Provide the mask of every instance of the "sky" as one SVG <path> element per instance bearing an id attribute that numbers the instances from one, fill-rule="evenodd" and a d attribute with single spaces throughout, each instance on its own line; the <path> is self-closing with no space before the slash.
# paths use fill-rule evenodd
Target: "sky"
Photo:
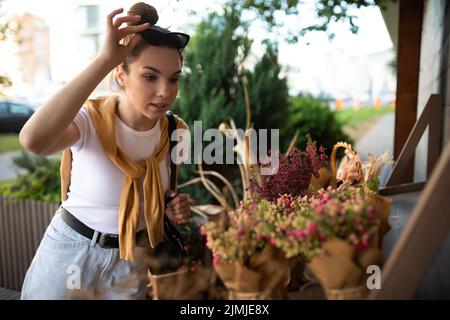
<path id="1" fill-rule="evenodd" d="M 330 42 L 325 33 L 317 32 L 310 33 L 303 37 L 295 44 L 280 43 L 279 51 L 279 59 L 284 71 L 282 75 L 288 78 L 291 93 L 308 92 L 318 95 L 324 92 L 336 97 L 357 97 L 363 100 L 368 98 L 367 92 L 371 91 L 374 96 L 395 90 L 395 78 L 387 73 L 385 67 L 393 53 L 393 46 L 378 7 L 355 10 L 360 29 L 357 35 L 352 34 L 347 26 L 342 24 L 332 24 L 331 29 L 337 36 Z M 86 61 L 68 63 L 70 56 L 76 49 L 70 36 L 64 37 L 77 28 L 77 16 L 70 11 L 74 3 L 97 3 L 101 1 L 67 0 L 42 0 L 38 1 L 26 0 L 3 0 L 2 13 L 7 15 L 22 14 L 26 11 L 43 18 L 50 27 L 52 77 L 60 81 L 68 81 L 80 71 Z M 160 18 L 158 24 L 172 29 L 192 33 L 197 23 L 211 11 L 220 11 L 223 0 L 207 1 L 169 0 L 156 3 Z M 278 16 L 277 19 L 284 21 L 286 29 L 307 25 L 314 22 L 314 0 L 305 0 L 298 17 L 290 17 Z M 252 51 L 253 61 L 264 51 L 258 44 L 267 33 L 260 23 L 253 23 L 248 36 L 256 40 Z M 122 6 L 126 9 L 136 1 L 126 0 L 111 0 L 103 2 L 109 11 Z M 190 10 L 195 11 L 197 15 L 189 15 Z M 61 26 L 56 28 L 50 26 Z"/>

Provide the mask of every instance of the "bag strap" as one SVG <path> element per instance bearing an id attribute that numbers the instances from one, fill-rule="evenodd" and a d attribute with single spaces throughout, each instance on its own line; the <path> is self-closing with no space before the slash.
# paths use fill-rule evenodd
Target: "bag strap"
<path id="1" fill-rule="evenodd" d="M 171 111 L 167 111 L 166 114 L 168 121 L 168 137 L 170 145 L 169 146 L 170 171 L 170 186 L 171 190 L 175 192 L 176 184 L 176 165 L 172 160 L 172 156 L 171 158 L 172 151 L 175 146 L 176 141 L 172 141 L 171 137 L 173 132 L 176 128 L 176 124 L 175 120 L 174 115 Z"/>
<path id="2" fill-rule="evenodd" d="M 167 111 L 166 115 L 168 119 L 168 137 L 170 145 L 169 146 L 170 172 L 170 184 L 171 190 L 175 192 L 177 175 L 176 174 L 176 164 L 172 160 L 171 154 L 176 142 L 171 139 L 172 134 L 176 128 L 176 124 L 175 120 L 174 115 L 171 111 Z M 171 222 L 168 217 L 164 213 L 164 232 L 165 236 L 171 237 L 173 242 L 174 240 L 178 247 L 178 257 L 181 258 L 185 257 L 186 252 L 183 245 L 183 236 L 179 231 Z"/>

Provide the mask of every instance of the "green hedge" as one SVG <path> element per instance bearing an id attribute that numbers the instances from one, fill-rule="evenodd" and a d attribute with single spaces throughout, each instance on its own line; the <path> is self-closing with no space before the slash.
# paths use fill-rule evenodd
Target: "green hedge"
<path id="1" fill-rule="evenodd" d="M 60 203 L 60 175 L 59 171 L 60 165 L 60 160 L 50 158 L 35 156 L 22 150 L 21 155 L 13 159 L 15 165 L 19 168 L 24 169 L 25 173 L 19 175 L 16 180 L 6 183 L 0 184 L 0 194 L 7 196 L 13 199 L 30 199 L 53 203 Z"/>
<path id="2" fill-rule="evenodd" d="M 307 135 L 310 134 L 312 140 L 325 147 L 328 153 L 330 153 L 334 144 L 339 141 L 345 141 L 349 143 L 353 142 L 349 136 L 343 132 L 344 123 L 338 119 L 336 112 L 330 109 L 327 102 L 309 95 L 300 95 L 291 99 L 291 104 L 288 123 L 285 129 L 292 137 L 298 129 L 299 131 L 299 136 L 296 144 L 299 148 L 304 149 L 307 143 Z"/>

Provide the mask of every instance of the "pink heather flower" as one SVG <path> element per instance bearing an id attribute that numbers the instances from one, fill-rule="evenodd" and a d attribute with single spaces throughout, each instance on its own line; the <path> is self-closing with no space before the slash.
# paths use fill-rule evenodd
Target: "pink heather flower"
<path id="1" fill-rule="evenodd" d="M 321 198 L 323 202 L 324 203 L 328 202 L 331 198 L 329 194 L 327 193 L 322 193 L 322 197 Z"/>
<path id="2" fill-rule="evenodd" d="M 368 246 L 368 241 L 364 241 L 362 242 L 357 244 L 356 246 L 357 250 L 363 250 L 367 248 Z"/>
<path id="3" fill-rule="evenodd" d="M 311 222 L 309 222 L 307 228 L 307 233 L 309 234 L 313 234 L 317 229 L 317 225 L 315 223 Z"/>
<path id="4" fill-rule="evenodd" d="M 369 238 L 369 234 L 367 232 L 363 234 L 362 235 L 362 240 L 368 242 Z"/>
<path id="5" fill-rule="evenodd" d="M 368 208 L 368 212 L 369 220 L 370 218 L 372 220 L 376 218 L 376 212 L 377 214 L 375 206 L 371 205 Z"/>
<path id="6" fill-rule="evenodd" d="M 274 246 L 275 246 L 277 242 L 276 239 L 272 238 L 270 241 L 270 243 Z"/>
<path id="7" fill-rule="evenodd" d="M 256 240 L 258 241 L 262 241 L 264 239 L 264 235 L 263 234 L 259 234 L 256 236 Z"/>
<path id="8" fill-rule="evenodd" d="M 327 157 L 325 153 L 326 149 L 322 146 L 321 145 L 319 149 L 321 161 L 323 162 L 327 161 Z"/>
<path id="9" fill-rule="evenodd" d="M 318 177 L 318 170 L 322 167 L 322 162 L 319 157 L 315 146 L 309 144 L 305 152 L 293 147 L 287 156 L 281 155 L 277 152 L 275 154 L 279 159 L 278 173 L 262 177 L 261 182 L 261 186 L 251 180 L 251 188 L 255 190 L 261 198 L 275 203 L 280 195 L 287 194 L 294 196 L 305 196 L 311 179 L 311 175 Z M 282 197 L 281 201 L 282 205 L 290 206 L 291 201 L 286 197 Z"/>
<path id="10" fill-rule="evenodd" d="M 353 244 L 357 244 L 358 241 L 356 236 L 353 232 L 348 238 L 349 241 Z"/>
<path id="11" fill-rule="evenodd" d="M 252 203 L 250 203 L 247 209 L 247 210 L 252 212 L 254 209 L 254 204 Z"/>
<path id="12" fill-rule="evenodd" d="M 213 255 L 213 264 L 214 266 L 218 266 L 220 264 L 220 260 L 218 256 L 217 255 Z"/>
<path id="13" fill-rule="evenodd" d="M 304 238 L 305 236 L 305 232 L 301 230 L 294 230 L 292 233 L 293 236 L 299 239 Z"/>
<path id="14" fill-rule="evenodd" d="M 316 211 L 319 216 L 322 216 L 324 212 L 323 207 L 321 204 L 316 207 Z"/>

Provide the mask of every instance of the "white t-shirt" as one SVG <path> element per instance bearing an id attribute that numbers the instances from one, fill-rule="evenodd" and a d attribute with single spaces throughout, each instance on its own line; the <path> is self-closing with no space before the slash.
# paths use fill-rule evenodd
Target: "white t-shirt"
<path id="1" fill-rule="evenodd" d="M 96 133 L 89 113 L 85 108 L 81 108 L 74 121 L 80 132 L 80 138 L 71 148 L 73 161 L 72 162 L 71 180 L 67 199 L 62 204 L 70 213 L 90 228 L 102 232 L 118 234 L 119 209 L 121 192 L 125 176 L 106 155 Z M 129 127 L 116 115 L 115 124 L 115 131 L 117 146 L 133 161 L 138 162 L 151 156 L 159 144 L 161 133 L 159 119 L 151 130 L 145 131 L 137 131 Z M 169 174 L 170 168 L 168 155 L 166 160 L 160 161 L 160 169 L 164 192 L 169 191 Z M 145 222 L 143 212 L 142 177 L 140 181 L 141 201 L 141 210 L 137 230 L 145 229 Z"/>

